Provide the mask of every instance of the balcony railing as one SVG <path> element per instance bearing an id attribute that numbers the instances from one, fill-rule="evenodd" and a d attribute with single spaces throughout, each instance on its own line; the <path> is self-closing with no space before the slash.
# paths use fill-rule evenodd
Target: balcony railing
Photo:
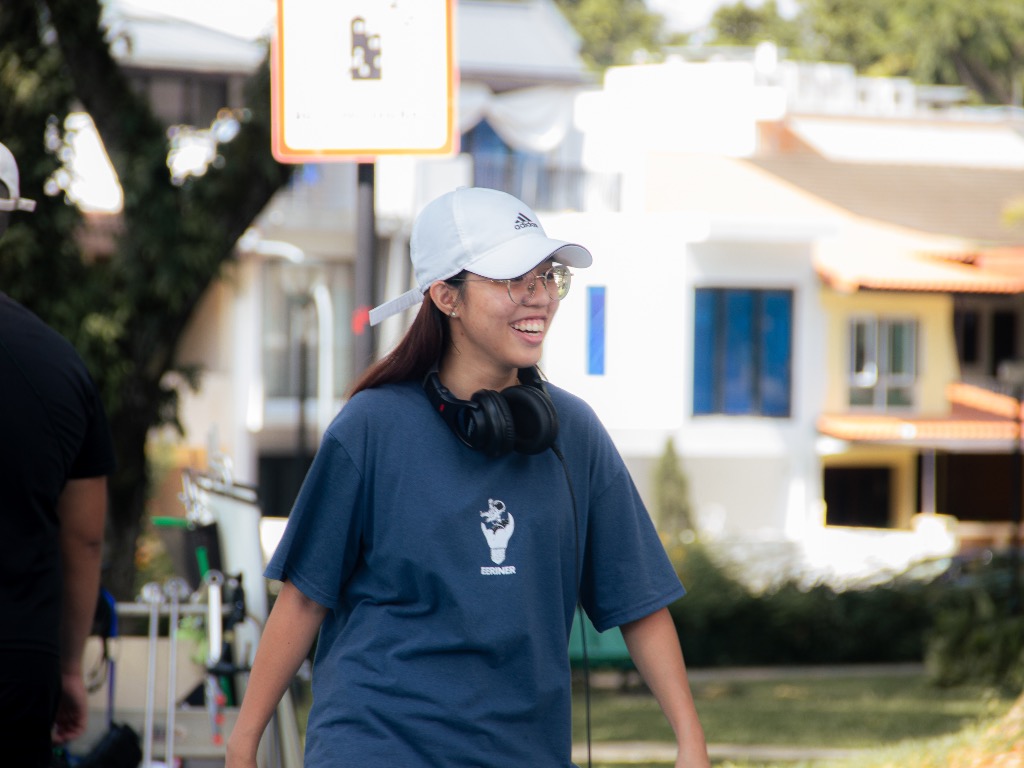
<path id="1" fill-rule="evenodd" d="M 516 196 L 536 210 L 547 211 L 619 211 L 621 207 L 621 175 L 591 172 L 578 168 L 550 166 L 510 155 L 502 158 L 474 157 L 474 185 L 503 190 Z"/>

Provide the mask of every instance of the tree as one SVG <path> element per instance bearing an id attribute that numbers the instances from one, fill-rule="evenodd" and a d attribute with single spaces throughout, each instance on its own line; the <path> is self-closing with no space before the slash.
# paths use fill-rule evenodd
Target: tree
<path id="1" fill-rule="evenodd" d="M 1016 0 L 974 0 L 968 3 L 955 0 L 804 0 L 803 13 L 812 32 L 806 52 L 815 59 L 850 62 L 863 74 L 883 76 L 906 76 L 920 83 L 968 86 L 984 102 L 1001 104 L 1020 103 L 1024 78 L 1024 4 Z"/>
<path id="2" fill-rule="evenodd" d="M 769 0 L 756 8 L 741 2 L 719 8 L 711 20 L 716 43 L 750 45 L 769 39 L 786 49 L 793 59 L 849 63 L 861 74 L 871 76 L 903 76 L 924 84 L 964 85 L 973 91 L 981 102 L 1020 105 L 1024 91 L 1024 4 L 1016 0 L 897 0 L 800 0 L 800 11 L 794 19 L 781 18 L 774 0 Z"/>
<path id="3" fill-rule="evenodd" d="M 687 479 L 675 450 L 673 439 L 668 438 L 663 453 L 654 471 L 653 482 L 655 501 L 655 514 L 659 530 L 669 538 L 670 553 L 680 544 L 680 534 L 696 531 L 691 504 Z"/>
<path id="4" fill-rule="evenodd" d="M 177 421 L 177 396 L 166 375 L 176 370 L 175 349 L 194 309 L 232 254 L 235 242 L 289 176 L 290 169 L 275 162 L 270 153 L 269 72 L 266 63 L 248 85 L 248 109 L 232 142 L 219 147 L 220 157 L 204 176 L 173 184 L 167 168 L 168 137 L 149 105 L 135 93 L 111 53 L 101 24 L 99 0 L 6 0 L 0 7 L 0 137 L 19 158 L 24 195 L 39 200 L 37 212 L 13 225 L 0 246 L 0 286 L 68 337 L 83 355 L 103 393 L 115 441 L 118 467 L 111 484 L 106 585 L 120 600 L 132 597 L 135 546 L 144 513 L 148 482 L 145 444 L 151 428 Z M 76 235 L 82 229 L 81 215 L 59 195 L 69 150 L 63 128 L 65 116 L 75 107 L 91 114 L 117 173 L 125 196 L 120 229 L 112 257 L 86 265 Z"/>
<path id="5" fill-rule="evenodd" d="M 611 66 L 633 63 L 636 52 L 658 53 L 662 44 L 661 38 L 664 21 L 662 16 L 648 10 L 643 0 L 556 0 L 557 4 L 583 40 L 581 56 L 589 67 L 600 72 Z"/>
<path id="6" fill-rule="evenodd" d="M 713 43 L 719 45 L 736 45 L 751 46 L 763 42 L 774 42 L 780 47 L 785 48 L 792 54 L 802 46 L 803 32 L 799 21 L 784 18 L 779 12 L 775 0 L 769 0 L 757 7 L 752 7 L 741 1 L 731 5 L 720 6 L 714 13 L 711 20 L 711 26 L 714 32 Z"/>

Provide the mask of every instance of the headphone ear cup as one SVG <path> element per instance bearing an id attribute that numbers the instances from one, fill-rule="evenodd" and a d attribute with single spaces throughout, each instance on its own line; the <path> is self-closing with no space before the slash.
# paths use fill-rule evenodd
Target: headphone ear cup
<path id="1" fill-rule="evenodd" d="M 514 451 L 525 454 L 538 454 L 548 449 L 557 437 L 558 429 L 557 413 L 548 395 L 540 389 L 529 386 L 515 386 L 502 391 L 501 395 L 508 405 L 514 430 Z"/>
<path id="2" fill-rule="evenodd" d="M 472 447 L 493 458 L 507 454 L 512 450 L 516 442 L 516 435 L 512 412 L 508 403 L 502 395 L 492 390 L 481 390 L 473 395 L 471 401 L 477 405 L 476 409 L 468 410 L 464 413 L 470 423 L 462 425 L 465 436 Z"/>

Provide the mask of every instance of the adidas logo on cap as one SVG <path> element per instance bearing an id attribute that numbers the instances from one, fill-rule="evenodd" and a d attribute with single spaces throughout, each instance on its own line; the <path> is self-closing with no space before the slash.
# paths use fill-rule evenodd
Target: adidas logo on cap
<path id="1" fill-rule="evenodd" d="M 515 222 L 515 228 L 517 230 L 529 227 L 537 227 L 539 226 L 528 217 L 520 212 Z"/>

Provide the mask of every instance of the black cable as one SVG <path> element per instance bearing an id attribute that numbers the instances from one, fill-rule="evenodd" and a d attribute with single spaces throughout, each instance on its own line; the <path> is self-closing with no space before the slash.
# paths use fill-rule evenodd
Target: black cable
<path id="1" fill-rule="evenodd" d="M 583 658 L 583 673 L 585 708 L 585 719 L 588 768 L 592 768 L 591 743 L 591 699 L 589 673 L 589 662 L 587 646 L 585 617 L 580 598 L 582 573 L 581 568 L 579 516 L 574 489 L 565 459 L 558 447 L 552 444 L 551 449 L 559 460 L 566 478 L 573 510 L 575 558 L 576 594 L 576 612 L 578 613 L 580 634 Z"/>

